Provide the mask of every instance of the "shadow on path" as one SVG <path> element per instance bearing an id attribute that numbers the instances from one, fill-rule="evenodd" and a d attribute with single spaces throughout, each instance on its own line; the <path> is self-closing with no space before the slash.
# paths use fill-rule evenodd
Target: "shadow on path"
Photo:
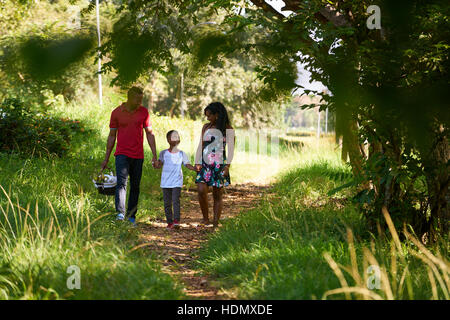
<path id="1" fill-rule="evenodd" d="M 185 287 L 184 291 L 188 299 L 233 299 L 226 292 L 214 286 L 214 281 L 205 276 L 201 276 L 199 271 L 192 269 L 192 263 L 196 256 L 196 252 L 207 239 L 209 234 L 213 231 L 212 225 L 204 226 L 200 225 L 202 217 L 197 197 L 197 190 L 183 190 L 181 198 L 181 223 L 179 229 L 167 229 L 165 220 L 157 220 L 139 224 L 140 233 L 140 241 L 145 248 L 158 256 L 163 266 L 163 270 L 178 280 L 182 282 Z M 224 209 L 220 220 L 228 219 L 256 206 L 264 195 L 269 193 L 270 186 L 266 185 L 242 184 L 225 188 L 224 197 Z M 213 216 L 212 207 L 212 196 L 211 191 L 208 195 L 210 220 Z"/>

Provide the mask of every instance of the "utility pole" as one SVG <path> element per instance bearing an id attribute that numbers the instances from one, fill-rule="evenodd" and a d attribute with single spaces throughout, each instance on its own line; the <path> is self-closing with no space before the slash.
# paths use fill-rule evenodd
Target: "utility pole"
<path id="1" fill-rule="evenodd" d="M 180 112 L 181 118 L 184 118 L 185 104 L 184 97 L 184 70 L 181 70 L 180 83 Z"/>
<path id="2" fill-rule="evenodd" d="M 328 131 L 328 106 L 326 109 L 325 120 L 326 118 L 325 125 L 325 132 L 327 135 Z"/>
<path id="3" fill-rule="evenodd" d="M 320 111 L 320 105 L 318 108 L 318 117 L 317 132 L 317 138 L 320 138 L 320 134 L 321 130 L 320 125 L 321 116 Z"/>
<path id="4" fill-rule="evenodd" d="M 99 92 L 99 103 L 101 107 L 103 105 L 102 94 L 102 77 L 100 71 L 101 73 L 101 57 L 100 50 L 98 52 L 98 72 Z M 100 48 L 101 46 L 100 24 L 99 7 L 99 0 L 96 0 L 96 17 L 97 23 L 98 43 L 98 47 Z"/>

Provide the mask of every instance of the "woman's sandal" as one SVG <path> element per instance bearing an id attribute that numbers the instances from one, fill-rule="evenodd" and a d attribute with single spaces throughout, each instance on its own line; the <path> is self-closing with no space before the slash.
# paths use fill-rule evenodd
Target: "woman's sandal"
<path id="1" fill-rule="evenodd" d="M 197 228 L 206 228 L 208 224 L 212 224 L 208 221 L 208 223 L 207 223 L 203 221 L 201 222 L 197 225 Z"/>

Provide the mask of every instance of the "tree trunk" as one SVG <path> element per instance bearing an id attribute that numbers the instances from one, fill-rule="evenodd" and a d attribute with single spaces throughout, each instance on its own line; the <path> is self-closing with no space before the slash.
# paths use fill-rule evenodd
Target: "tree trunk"
<path id="1" fill-rule="evenodd" d="M 435 239 L 436 233 L 439 230 L 441 234 L 447 234 L 450 230 L 449 226 L 450 222 L 449 207 L 450 196 L 449 183 L 448 163 L 450 159 L 450 149 L 449 149 L 447 136 L 442 126 L 441 126 L 432 149 L 429 153 L 424 156 L 424 166 L 427 183 L 428 192 L 431 215 L 426 224 L 426 231 L 429 232 L 430 240 Z"/>
<path id="2" fill-rule="evenodd" d="M 348 154 L 353 173 L 356 177 L 362 174 L 363 157 L 360 146 L 359 141 L 358 130 L 358 126 L 356 121 L 349 121 L 348 125 L 349 125 L 348 129 L 346 133 L 343 137 L 343 148 Z"/>

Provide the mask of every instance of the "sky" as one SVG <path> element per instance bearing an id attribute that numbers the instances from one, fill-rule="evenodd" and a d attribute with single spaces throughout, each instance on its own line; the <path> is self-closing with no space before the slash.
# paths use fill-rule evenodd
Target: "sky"
<path id="1" fill-rule="evenodd" d="M 302 86 L 306 89 L 320 91 L 321 91 L 327 88 L 320 82 L 315 81 L 311 82 L 310 75 L 311 77 L 311 73 L 307 71 L 302 63 L 297 63 L 297 67 L 298 71 L 297 73 L 298 79 L 297 77 L 296 83 Z M 281 11 L 281 9 L 284 5 L 284 1 L 280 0 L 265 0 L 265 2 L 271 5 L 275 9 L 282 14 L 286 16 L 292 14 L 292 11 Z M 300 89 L 295 92 L 298 94 L 302 93 L 304 89 Z"/>

